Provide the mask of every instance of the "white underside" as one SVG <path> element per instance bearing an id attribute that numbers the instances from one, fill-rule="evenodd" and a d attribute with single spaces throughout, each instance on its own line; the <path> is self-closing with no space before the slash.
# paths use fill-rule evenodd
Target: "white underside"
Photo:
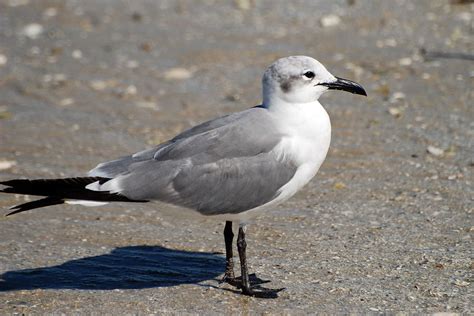
<path id="1" fill-rule="evenodd" d="M 102 206 L 108 204 L 108 202 L 89 201 L 87 200 L 66 200 L 65 202 L 66 204 L 75 205 L 80 205 L 89 207 Z"/>

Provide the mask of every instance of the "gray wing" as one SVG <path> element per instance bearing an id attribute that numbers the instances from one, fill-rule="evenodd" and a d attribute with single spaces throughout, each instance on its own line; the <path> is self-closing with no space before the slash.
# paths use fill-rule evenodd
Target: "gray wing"
<path id="1" fill-rule="evenodd" d="M 179 134 L 169 141 L 156 146 L 136 153 L 132 155 L 121 157 L 115 160 L 102 163 L 98 165 L 87 174 L 90 176 L 97 176 L 113 178 L 120 175 L 120 174 L 128 172 L 130 166 L 134 163 L 150 160 L 154 158 L 156 154 L 160 152 L 163 148 L 168 148 L 168 151 L 175 147 L 181 147 L 184 145 L 182 141 L 188 138 L 213 130 L 217 129 L 227 124 L 244 119 L 252 115 L 254 111 L 259 112 L 263 110 L 258 107 L 255 107 L 242 112 L 235 113 L 208 121 L 193 127 Z M 255 113 L 256 118 L 264 113 Z"/>
<path id="2" fill-rule="evenodd" d="M 205 123 L 205 126 L 198 126 L 179 135 L 170 141 L 155 148 L 124 159 L 124 164 L 128 163 L 127 170 L 114 179 L 104 184 L 102 190 L 118 190 L 124 195 L 132 199 L 158 200 L 194 209 L 206 215 L 237 213 L 262 205 L 276 197 L 279 189 L 291 179 L 296 171 L 296 166 L 278 156 L 273 150 L 280 141 L 282 136 L 275 127 L 265 109 L 254 108 L 246 111 L 230 115 L 226 117 Z"/>

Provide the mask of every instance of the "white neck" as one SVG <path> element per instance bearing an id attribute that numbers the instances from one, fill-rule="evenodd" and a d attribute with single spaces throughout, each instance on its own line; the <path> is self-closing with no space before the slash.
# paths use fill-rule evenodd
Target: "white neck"
<path id="1" fill-rule="evenodd" d="M 274 114 L 283 125 L 290 126 L 295 125 L 293 126 L 299 129 L 306 127 L 307 126 L 313 129 L 321 129 L 330 128 L 329 116 L 317 99 L 311 102 L 299 103 L 291 103 L 279 98 L 274 98 L 269 102 L 263 102 L 262 106 L 268 109 L 270 113 Z"/>

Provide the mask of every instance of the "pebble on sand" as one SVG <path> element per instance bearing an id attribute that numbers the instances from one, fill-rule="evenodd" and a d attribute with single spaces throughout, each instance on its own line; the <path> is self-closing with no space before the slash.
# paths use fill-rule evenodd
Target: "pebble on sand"
<path id="1" fill-rule="evenodd" d="M 334 182 L 333 188 L 336 189 L 342 189 L 346 188 L 346 185 L 342 182 L 336 182 L 335 184 Z"/>
<path id="2" fill-rule="evenodd" d="M 167 80 L 185 80 L 191 78 L 193 74 L 192 71 L 189 70 L 185 68 L 178 67 L 176 68 L 172 68 L 168 70 L 164 73 L 164 78 Z"/>
<path id="3" fill-rule="evenodd" d="M 470 282 L 469 282 L 462 280 L 456 279 L 454 282 L 454 284 L 460 287 L 462 287 L 470 285 Z"/>
<path id="4" fill-rule="evenodd" d="M 402 92 L 395 92 L 390 96 L 389 101 L 391 103 L 395 103 L 406 98 L 406 95 Z"/>
<path id="5" fill-rule="evenodd" d="M 92 80 L 90 83 L 90 87 L 95 90 L 98 91 L 102 91 L 106 89 L 109 86 L 107 82 L 102 80 Z"/>
<path id="6" fill-rule="evenodd" d="M 250 0 L 235 0 L 235 4 L 238 9 L 241 10 L 247 10 L 251 9 L 252 5 L 252 1 Z"/>
<path id="7" fill-rule="evenodd" d="M 444 150 L 440 148 L 433 146 L 428 146 L 426 151 L 434 156 L 442 156 L 444 154 Z"/>
<path id="8" fill-rule="evenodd" d="M 43 16 L 47 18 L 56 16 L 58 13 L 58 12 L 57 8 L 51 7 L 47 8 L 47 9 L 43 11 Z"/>
<path id="9" fill-rule="evenodd" d="M 22 31 L 22 34 L 31 39 L 37 39 L 43 33 L 44 29 L 44 27 L 40 24 L 36 23 L 32 23 L 25 26 Z"/>
<path id="10" fill-rule="evenodd" d="M 399 65 L 404 66 L 410 66 L 412 63 L 412 59 L 408 57 L 403 58 L 399 59 Z"/>
<path id="11" fill-rule="evenodd" d="M 77 59 L 81 59 L 83 56 L 82 51 L 77 49 L 73 51 L 71 55 L 72 55 L 73 58 Z"/>
<path id="12" fill-rule="evenodd" d="M 150 109 L 154 110 L 158 110 L 160 109 L 156 102 L 148 101 L 138 101 L 134 103 L 138 106 L 138 107 Z"/>
<path id="13" fill-rule="evenodd" d="M 6 64 L 8 60 L 8 59 L 5 55 L 1 54 L 0 55 L 0 66 L 2 66 L 6 65 Z"/>
<path id="14" fill-rule="evenodd" d="M 61 100 L 60 100 L 58 104 L 61 106 L 68 106 L 74 104 L 75 100 L 72 98 L 65 98 Z"/>
<path id="15" fill-rule="evenodd" d="M 404 111 L 400 108 L 394 107 L 390 107 L 388 110 L 389 114 L 390 114 L 396 118 L 398 118 L 402 116 L 403 112 Z"/>
<path id="16" fill-rule="evenodd" d="M 341 18 L 338 16 L 334 14 L 330 14 L 322 17 L 320 21 L 321 24 L 323 28 L 332 27 L 339 25 L 341 21 Z"/>
<path id="17" fill-rule="evenodd" d="M 11 168 L 17 164 L 15 161 L 4 160 L 0 160 L 0 170 L 6 170 Z"/>

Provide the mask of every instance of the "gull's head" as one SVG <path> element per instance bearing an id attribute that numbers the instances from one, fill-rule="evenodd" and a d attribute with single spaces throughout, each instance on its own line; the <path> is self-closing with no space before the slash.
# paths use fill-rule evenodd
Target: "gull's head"
<path id="1" fill-rule="evenodd" d="M 336 77 L 329 72 L 321 63 L 311 57 L 303 56 L 292 56 L 279 59 L 269 66 L 265 72 L 262 80 L 263 92 L 263 103 L 266 105 L 279 100 L 289 103 L 307 103 L 316 101 L 324 92 L 331 89 L 344 90 L 349 92 L 366 96 L 365 90 L 358 84 L 349 80 Z"/>

